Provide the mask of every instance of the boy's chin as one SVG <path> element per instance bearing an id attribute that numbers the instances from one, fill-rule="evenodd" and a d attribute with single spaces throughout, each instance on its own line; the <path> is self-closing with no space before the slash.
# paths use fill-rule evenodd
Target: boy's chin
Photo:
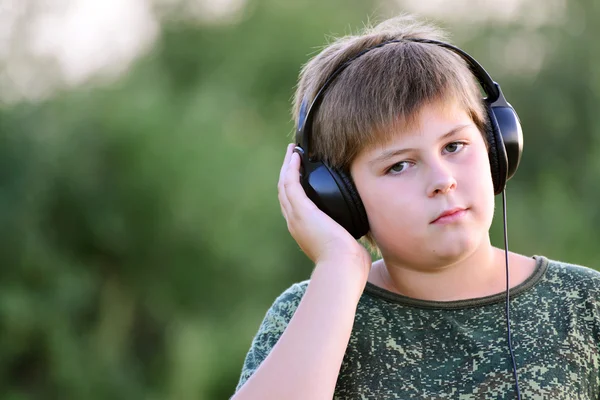
<path id="1" fill-rule="evenodd" d="M 430 255 L 431 253 L 432 258 L 448 263 L 448 264 L 459 261 L 466 258 L 470 255 L 476 252 L 482 242 L 481 238 L 477 237 L 474 235 L 466 235 L 462 237 L 447 238 L 444 240 L 437 242 L 431 250 Z"/>
<path id="2" fill-rule="evenodd" d="M 399 243 L 396 243 L 386 249 L 382 248 L 382 255 L 386 258 L 402 263 L 433 267 L 443 267 L 463 260 L 476 252 L 483 242 L 481 239 L 473 235 L 459 235 L 457 234 L 452 237 L 439 238 L 438 240 L 431 240 L 421 246 L 416 246 L 411 249 L 407 249 Z"/>

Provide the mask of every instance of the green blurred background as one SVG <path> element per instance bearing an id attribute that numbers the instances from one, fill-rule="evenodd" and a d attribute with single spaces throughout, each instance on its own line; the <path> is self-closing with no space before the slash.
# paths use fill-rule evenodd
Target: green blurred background
<path id="1" fill-rule="evenodd" d="M 593 0 L 418 1 L 364 0 L 137 0 L 72 1 L 0 0 L 0 274 L 0 399 L 226 399 L 233 393 L 249 343 L 272 300 L 292 283 L 310 277 L 311 265 L 288 234 L 277 200 L 276 183 L 286 144 L 291 141 L 290 101 L 301 65 L 330 38 L 358 31 L 368 21 L 376 22 L 401 12 L 415 12 L 452 31 L 453 41 L 477 58 L 500 84 L 522 119 L 525 141 L 524 158 L 508 189 L 510 248 L 528 255 L 538 254 L 598 268 L 600 165 L 600 121 L 597 110 L 600 98 L 600 3 Z M 492 230 L 494 244 L 502 247 L 499 217 Z"/>

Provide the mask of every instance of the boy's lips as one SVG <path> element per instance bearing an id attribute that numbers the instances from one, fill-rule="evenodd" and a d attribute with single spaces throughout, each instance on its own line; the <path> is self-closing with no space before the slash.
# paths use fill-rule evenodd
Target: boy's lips
<path id="1" fill-rule="evenodd" d="M 444 222 L 448 221 L 449 222 L 463 215 L 468 209 L 469 208 L 459 207 L 453 207 L 455 208 L 448 209 L 444 211 L 435 218 L 431 223 L 432 224 L 440 222 Z"/>

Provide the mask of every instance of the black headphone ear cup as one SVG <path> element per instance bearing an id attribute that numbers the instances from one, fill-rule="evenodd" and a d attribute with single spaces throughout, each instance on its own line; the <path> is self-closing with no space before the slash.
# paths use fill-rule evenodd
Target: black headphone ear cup
<path id="1" fill-rule="evenodd" d="M 351 178 L 344 173 L 331 168 L 321 161 L 312 161 L 306 156 L 301 148 L 297 147 L 297 151 L 300 155 L 302 162 L 300 178 L 300 182 L 307 196 L 315 205 L 347 230 L 351 235 L 357 239 L 365 235 L 369 229 L 365 211 Z"/>
<path id="2" fill-rule="evenodd" d="M 492 109 L 488 104 L 486 108 L 488 116 L 488 122 L 486 125 L 486 137 L 488 144 L 488 154 L 493 182 L 494 189 L 494 193 L 497 194 L 501 193 L 505 187 L 507 179 L 508 163 L 502 136 L 498 124 L 496 117 Z"/>
<path id="3" fill-rule="evenodd" d="M 507 167 L 506 180 L 510 179 L 516 171 L 520 162 L 523 148 L 523 138 L 521 125 L 517 114 L 510 104 L 506 103 L 491 107 L 494 118 L 497 124 L 497 128 L 503 143 L 502 147 L 507 161 Z"/>
<path id="4" fill-rule="evenodd" d="M 369 228 L 368 219 L 364 205 L 356 189 L 356 187 L 351 177 L 351 175 L 341 170 L 333 170 L 331 175 L 337 176 L 342 184 L 344 194 L 351 206 L 351 212 L 356 228 L 355 237 L 362 237 L 368 232 Z"/>

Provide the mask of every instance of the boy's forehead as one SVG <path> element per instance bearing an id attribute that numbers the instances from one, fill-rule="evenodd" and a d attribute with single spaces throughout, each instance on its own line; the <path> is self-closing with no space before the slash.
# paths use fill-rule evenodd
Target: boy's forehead
<path id="1" fill-rule="evenodd" d="M 457 101 L 450 100 L 442 101 L 444 100 L 422 105 L 417 111 L 409 116 L 400 116 L 389 124 L 373 130 L 372 139 L 372 143 L 365 143 L 360 152 L 361 153 L 386 150 L 385 149 L 394 145 L 402 144 L 402 142 L 417 141 L 423 136 L 427 125 L 437 125 L 450 127 L 467 119 L 472 122 L 466 109 L 460 105 Z M 438 132 L 440 136 L 447 132 Z"/>

